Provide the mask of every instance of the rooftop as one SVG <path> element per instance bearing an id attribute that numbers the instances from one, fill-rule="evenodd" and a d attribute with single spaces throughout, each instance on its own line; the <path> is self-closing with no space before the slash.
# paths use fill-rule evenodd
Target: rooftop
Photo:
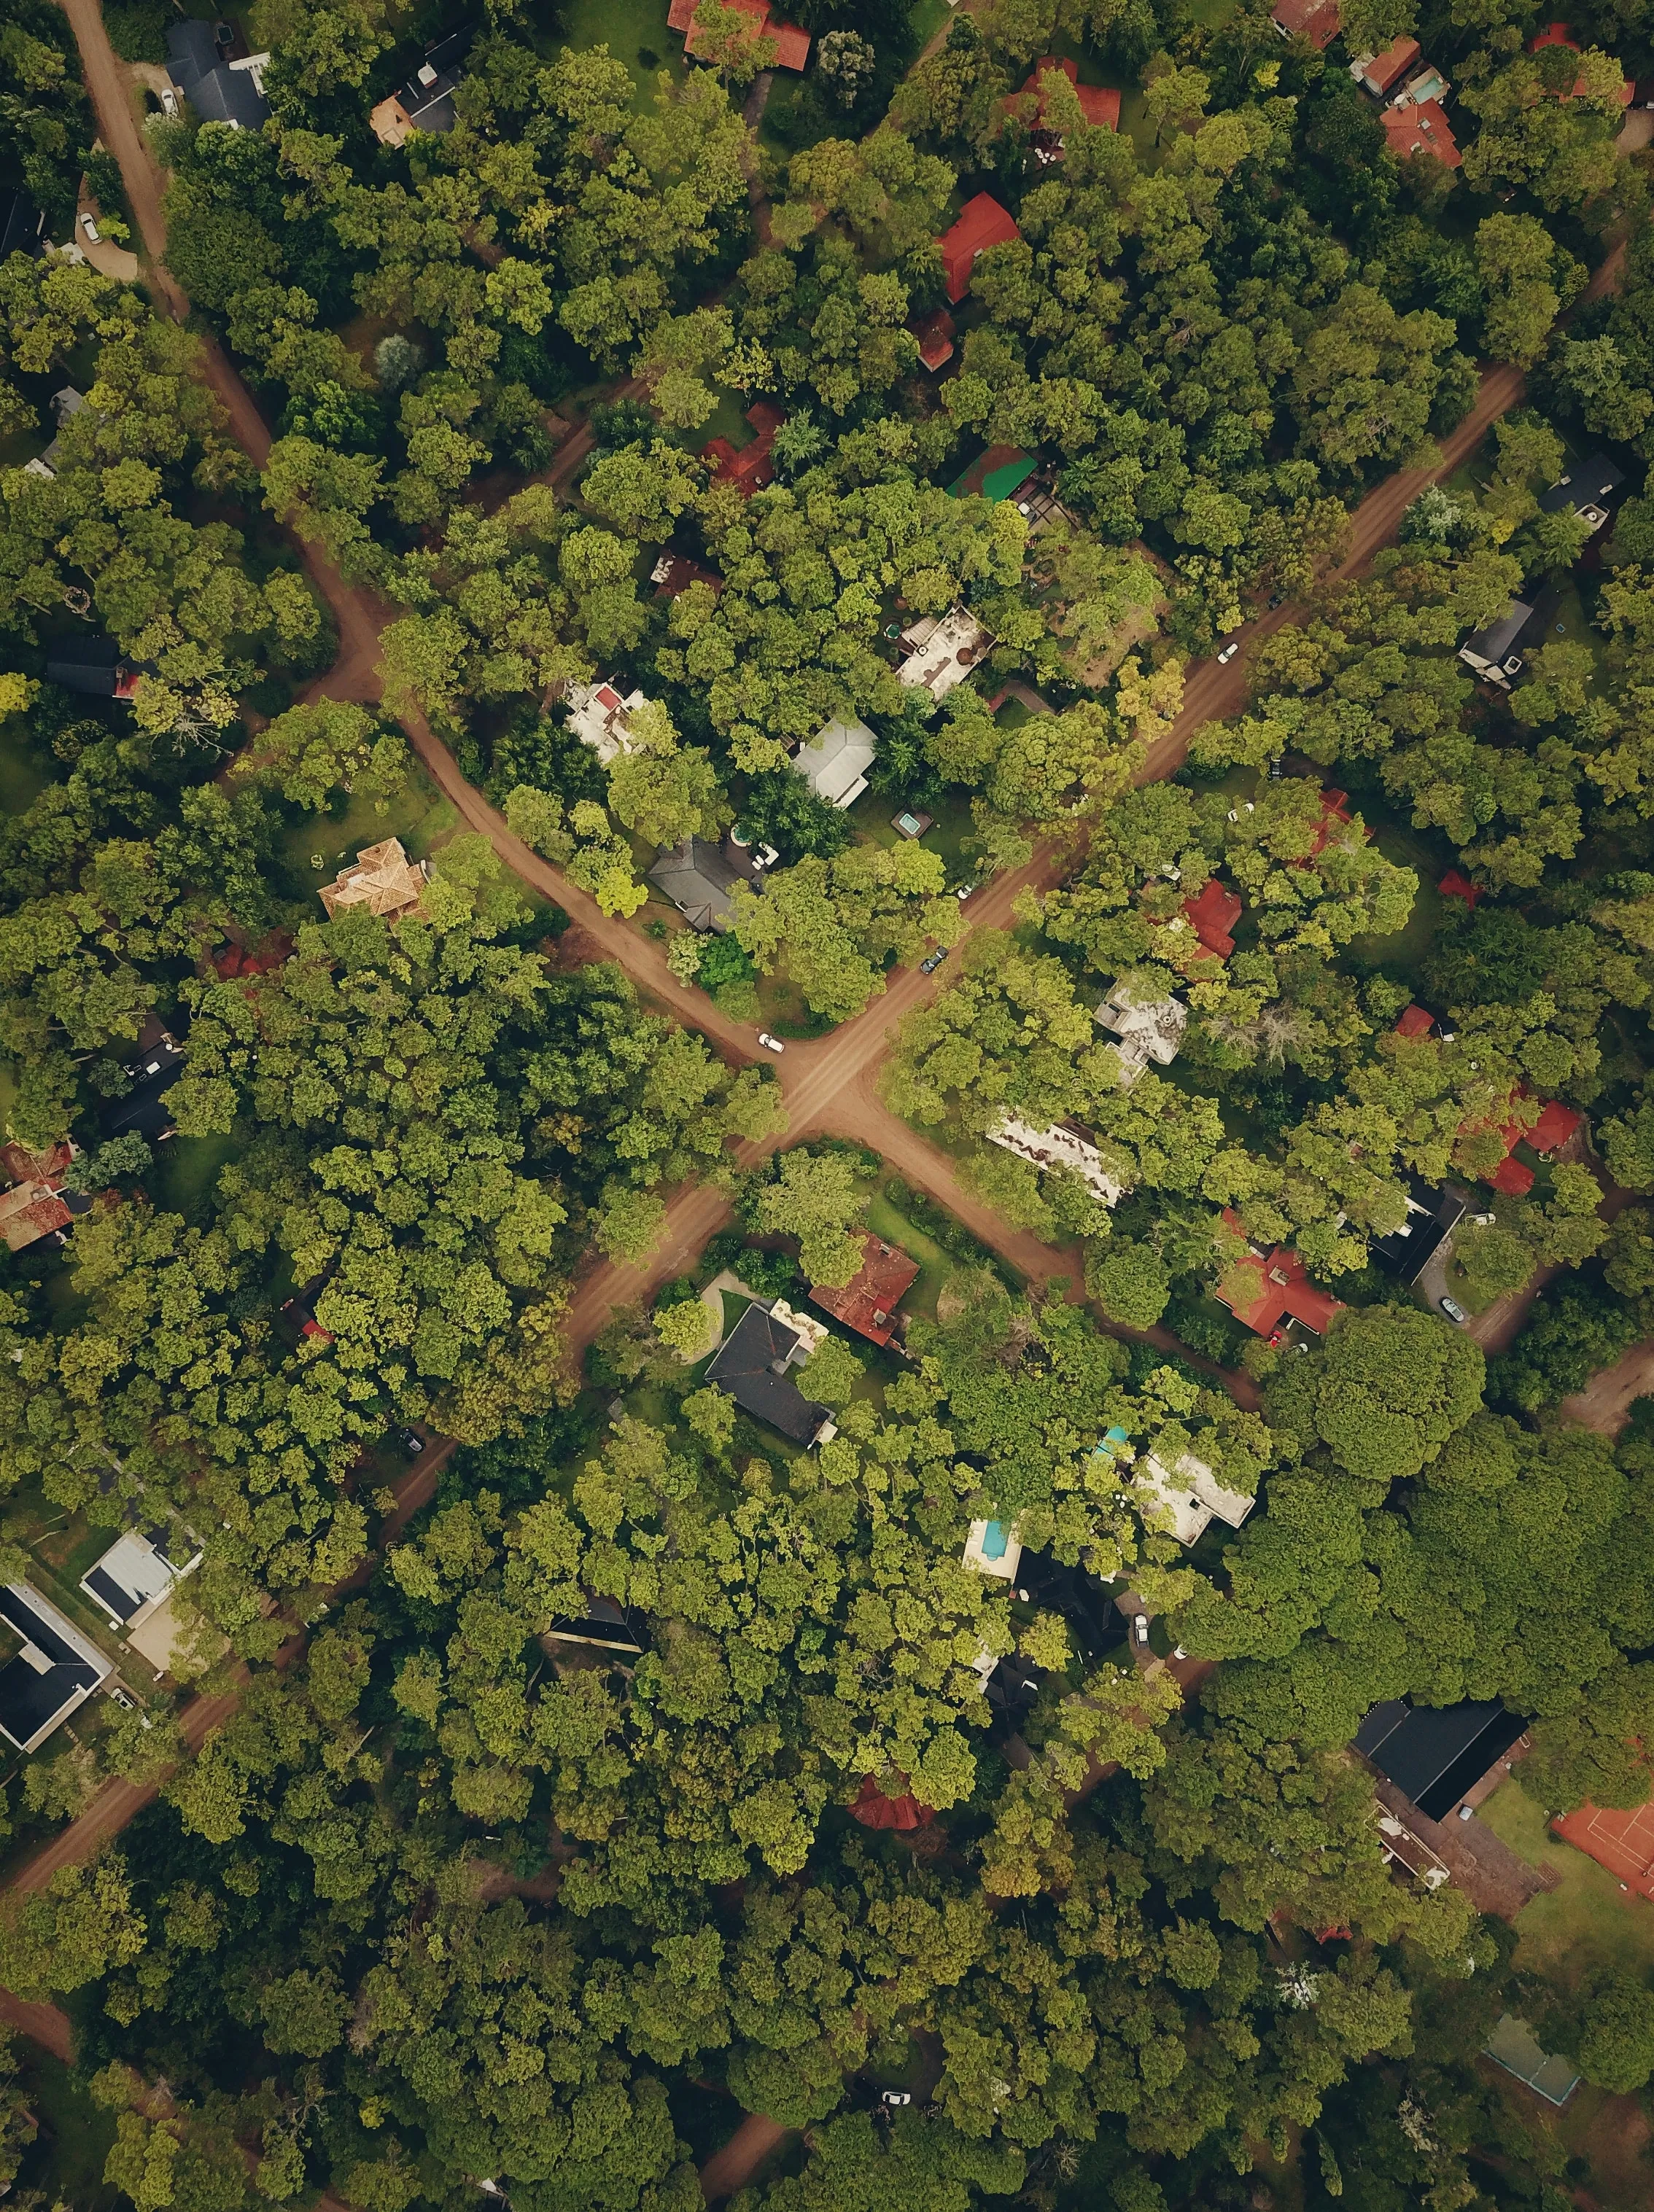
<path id="1" fill-rule="evenodd" d="M 924 617 L 904 633 L 902 641 L 907 654 L 896 672 L 902 684 L 926 689 L 938 703 L 981 662 L 993 641 L 991 634 L 963 606 L 955 606 L 945 617 Z"/>
<path id="2" fill-rule="evenodd" d="M 1183 901 L 1183 915 L 1206 951 L 1225 959 L 1235 950 L 1232 929 L 1244 913 L 1244 903 L 1238 894 L 1213 877 L 1197 895 Z"/>
<path id="3" fill-rule="evenodd" d="M 229 61 L 228 47 L 220 46 L 213 25 L 199 19 L 172 21 L 167 27 L 168 71 L 173 85 L 203 121 L 225 123 L 236 129 L 259 130 L 271 112 L 262 90 L 262 70 L 271 58 L 267 52 Z"/>
<path id="4" fill-rule="evenodd" d="M 768 0 L 721 0 L 723 3 L 751 19 L 759 34 L 773 40 L 775 49 L 775 66 L 801 72 L 806 64 L 812 43 L 810 34 L 796 26 L 771 17 Z M 685 34 L 685 53 L 692 57 L 702 58 L 708 43 L 696 21 L 700 0 L 672 0 L 667 16 L 668 27 Z"/>
<path id="5" fill-rule="evenodd" d="M 729 928 L 732 914 L 730 893 L 742 877 L 715 845 L 693 835 L 660 856 L 648 872 L 648 878 L 698 930 L 724 933 Z"/>
<path id="6" fill-rule="evenodd" d="M 48 1601 L 27 1583 L 14 1583 L 0 1587 L 0 1619 L 21 1641 L 23 1650 L 0 1668 L 0 1731 L 21 1753 L 30 1753 L 114 1671 L 112 1663 Z"/>
<path id="7" fill-rule="evenodd" d="M 1463 1217 L 1468 1203 L 1462 1194 L 1446 1186 L 1430 1186 L 1414 1173 L 1406 1174 L 1408 1213 L 1400 1227 L 1372 1240 L 1372 1254 L 1396 1279 L 1407 1285 L 1414 1284 Z"/>
<path id="8" fill-rule="evenodd" d="M 1279 0 L 1272 13 L 1272 21 L 1278 33 L 1284 37 L 1304 35 L 1318 49 L 1324 49 L 1341 27 L 1337 0 Z"/>
<path id="9" fill-rule="evenodd" d="M 149 1615 L 167 1597 L 176 1583 L 199 1564 L 203 1554 L 161 1528 L 143 1531 L 130 1530 L 120 1536 L 81 1579 L 80 1588 L 110 1619 L 112 1628 L 126 1631 Z"/>
<path id="10" fill-rule="evenodd" d="M 827 1407 L 805 1398 L 787 1371 L 809 1354 L 808 1325 L 796 1329 L 777 1316 L 789 1311 L 776 1302 L 773 1310 L 756 1301 L 747 1308 L 706 1370 L 705 1380 L 725 1389 L 743 1409 L 802 1445 L 812 1445 L 836 1433 Z"/>
<path id="11" fill-rule="evenodd" d="M 66 1139 L 37 1152 L 13 1141 L 0 1146 L 0 1162 L 10 1180 L 10 1187 L 0 1194 L 0 1233 L 9 1250 L 19 1251 L 68 1226 L 77 1211 L 85 1211 L 89 1200 L 62 1196 L 64 1176 L 78 1149 Z"/>
<path id="12" fill-rule="evenodd" d="M 1177 1541 L 1191 1546 L 1215 1517 L 1232 1528 L 1239 1528 L 1256 1504 L 1254 1497 L 1231 1490 L 1219 1482 L 1209 1465 L 1189 1452 L 1181 1454 L 1170 1471 L 1152 1449 L 1135 1465 L 1131 1476 L 1146 1498 L 1151 1511 L 1166 1515 Z"/>
<path id="13" fill-rule="evenodd" d="M 979 495 L 995 504 L 1012 496 L 1036 471 L 1037 459 L 1009 445 L 991 445 L 947 487 L 949 496 Z"/>
<path id="14" fill-rule="evenodd" d="M 990 194 L 982 191 L 965 204 L 954 224 L 937 241 L 944 263 L 949 301 L 956 305 L 966 296 L 976 260 L 990 247 L 1018 240 L 1021 234 L 1012 216 Z"/>
<path id="15" fill-rule="evenodd" d="M 858 719 L 834 719 L 825 724 L 814 738 L 791 757 L 789 763 L 825 803 L 840 809 L 848 809 L 867 788 L 867 771 L 874 763 L 877 741 L 873 732 Z"/>
<path id="16" fill-rule="evenodd" d="M 888 1345 L 896 1330 L 897 1304 L 920 1273 L 919 1266 L 908 1255 L 867 1232 L 862 1237 L 863 1264 L 855 1276 L 844 1287 L 812 1286 L 810 1300 L 848 1328 L 878 1345 Z"/>
<path id="17" fill-rule="evenodd" d="M 1115 1036 L 1115 1050 L 1120 1064 L 1122 1088 L 1130 1089 L 1151 1061 L 1168 1066 L 1176 1058 L 1187 1027 L 1188 1008 L 1173 996 L 1141 1004 L 1134 1003 L 1128 986 L 1117 981 L 1108 995 L 1095 1009 L 1095 1020 Z"/>
<path id="18" fill-rule="evenodd" d="M 1076 1174 L 1103 1205 L 1111 1207 L 1118 1203 L 1128 1187 L 1109 1165 L 1097 1146 L 1078 1132 L 1060 1123 L 1039 1130 L 1009 1115 L 988 1133 L 988 1140 L 1043 1170 L 1064 1168 Z"/>
<path id="19" fill-rule="evenodd" d="M 769 403 L 759 399 L 745 410 L 745 419 L 755 433 L 753 439 L 739 449 L 721 435 L 711 440 L 701 451 L 700 458 L 710 466 L 714 482 L 732 483 L 746 497 L 774 481 L 775 472 L 771 451 L 775 434 L 787 417 Z"/>
<path id="20" fill-rule="evenodd" d="M 1334 1316 L 1343 1310 L 1342 1304 L 1311 1282 L 1301 1258 L 1288 1247 L 1278 1246 L 1267 1254 L 1253 1249 L 1224 1275 L 1213 1291 L 1219 1301 L 1228 1306 L 1238 1322 L 1256 1334 L 1273 1340 L 1286 1321 L 1296 1321 L 1318 1335 L 1324 1334 Z M 1235 1233 L 1243 1233 L 1238 1218 L 1225 1208 L 1223 1220 Z"/>
<path id="21" fill-rule="evenodd" d="M 1404 36 L 1378 54 L 1364 57 L 1351 65 L 1351 73 L 1369 93 L 1378 98 L 1389 90 L 1421 52 L 1418 40 Z"/>
<path id="22" fill-rule="evenodd" d="M 955 330 L 953 319 L 946 309 L 939 307 L 911 319 L 906 327 L 919 343 L 921 363 L 933 374 L 940 369 L 953 355 Z"/>
<path id="23" fill-rule="evenodd" d="M 356 860 L 340 872 L 333 884 L 323 887 L 319 894 L 330 920 L 344 909 L 362 908 L 388 921 L 397 921 L 417 909 L 429 876 L 428 863 L 410 861 L 399 840 L 393 837 L 359 851 Z"/>
<path id="24" fill-rule="evenodd" d="M 1415 1707 L 1398 1699 L 1381 1702 L 1368 1713 L 1354 1739 L 1354 1747 L 1431 1820 L 1442 1820 L 1515 1742 L 1526 1724 L 1497 1700 L 1466 1701 L 1448 1708 Z"/>
<path id="25" fill-rule="evenodd" d="M 1462 167 L 1462 156 L 1445 112 L 1439 101 L 1432 98 L 1402 107 L 1387 108 L 1381 118 L 1390 152 L 1400 161 L 1415 154 L 1431 154 L 1451 171 Z"/>
<path id="26" fill-rule="evenodd" d="M 634 750 L 630 732 L 630 717 L 648 702 L 640 688 L 622 697 L 616 684 L 602 679 L 593 684 L 570 686 L 565 695 L 569 729 L 597 754 L 599 763 L 606 767 L 620 756 Z"/>

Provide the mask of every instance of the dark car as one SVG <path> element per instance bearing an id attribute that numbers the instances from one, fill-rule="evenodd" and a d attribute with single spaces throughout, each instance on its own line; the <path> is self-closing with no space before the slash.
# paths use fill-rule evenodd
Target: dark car
<path id="1" fill-rule="evenodd" d="M 411 1426 L 399 1428 L 392 1432 L 392 1443 L 410 1461 L 416 1461 L 423 1455 L 427 1448 L 427 1439 Z"/>
<path id="2" fill-rule="evenodd" d="M 939 948 L 920 963 L 921 971 L 927 975 L 934 972 L 947 957 L 947 948 Z"/>

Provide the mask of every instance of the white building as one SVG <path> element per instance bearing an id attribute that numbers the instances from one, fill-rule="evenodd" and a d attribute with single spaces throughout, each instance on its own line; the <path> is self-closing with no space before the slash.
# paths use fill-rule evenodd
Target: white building
<path id="1" fill-rule="evenodd" d="M 640 689 L 623 698 L 614 685 L 605 681 L 588 686 L 571 685 L 565 697 L 570 731 L 595 751 L 602 765 L 608 766 L 619 756 L 634 750 L 630 732 L 630 718 L 649 702 Z"/>
<path id="2" fill-rule="evenodd" d="M 1098 1147 L 1074 1131 L 1059 1123 L 1039 1131 L 1012 1115 L 1006 1115 L 987 1134 L 989 1140 L 1042 1170 L 1065 1168 L 1078 1175 L 1100 1202 L 1110 1208 L 1118 1203 L 1128 1187 L 1110 1168 Z"/>
<path id="3" fill-rule="evenodd" d="M 1220 1485 L 1207 1464 L 1185 1451 L 1169 1471 L 1152 1449 L 1138 1464 L 1133 1475 L 1143 1502 L 1157 1519 L 1170 1519 L 1171 1531 L 1184 1546 L 1191 1546 L 1214 1518 L 1237 1528 L 1251 1511 L 1256 1499 Z"/>
<path id="4" fill-rule="evenodd" d="M 1134 1004 L 1126 986 L 1117 981 L 1106 999 L 1095 1008 L 1095 1019 L 1115 1036 L 1122 1090 L 1132 1087 L 1151 1060 L 1160 1066 L 1168 1066 L 1176 1059 L 1188 1024 L 1188 1008 L 1173 996 L 1149 1003 Z"/>
<path id="5" fill-rule="evenodd" d="M 907 685 L 924 688 L 937 704 L 979 665 L 993 641 L 992 635 L 963 607 L 956 606 L 944 617 L 924 617 L 904 633 L 901 641 L 907 655 L 897 671 L 898 680 Z"/>
<path id="6" fill-rule="evenodd" d="M 202 1550 L 158 1528 L 144 1532 L 131 1529 L 122 1535 L 81 1578 L 80 1589 L 107 1616 L 112 1630 L 125 1634 L 151 1615 L 170 1595 L 175 1584 L 201 1564 Z"/>
<path id="7" fill-rule="evenodd" d="M 848 809 L 867 789 L 867 772 L 876 756 L 875 733 L 857 718 L 845 720 L 837 718 L 829 720 L 809 744 L 800 748 L 789 763 L 820 798 L 835 808 Z"/>

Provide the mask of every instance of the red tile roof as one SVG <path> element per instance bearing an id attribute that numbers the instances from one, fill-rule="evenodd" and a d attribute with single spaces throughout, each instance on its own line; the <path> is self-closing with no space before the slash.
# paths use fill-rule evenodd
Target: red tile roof
<path id="1" fill-rule="evenodd" d="M 801 72 L 806 65 L 812 42 L 811 35 L 798 26 L 772 21 L 767 26 L 767 34 L 774 40 L 776 50 L 776 66 Z"/>
<path id="2" fill-rule="evenodd" d="M 966 203 L 954 225 L 936 241 L 943 258 L 949 301 L 958 305 L 967 295 L 976 259 L 992 246 L 1017 240 L 1021 234 L 1008 211 L 991 195 L 982 191 Z"/>
<path id="3" fill-rule="evenodd" d="M 1303 34 L 1318 49 L 1324 49 L 1341 27 L 1340 10 L 1335 0 L 1279 0 L 1272 13 L 1272 20 L 1285 34 Z"/>
<path id="4" fill-rule="evenodd" d="M 939 307 L 910 321 L 907 326 L 919 344 L 921 363 L 933 374 L 940 369 L 953 355 L 954 320 L 946 309 Z"/>
<path id="5" fill-rule="evenodd" d="M 1395 1025 L 1395 1033 L 1407 1040 L 1429 1036 L 1435 1028 L 1435 1018 L 1421 1006 L 1412 1005 L 1406 1009 Z"/>
<path id="6" fill-rule="evenodd" d="M 787 418 L 782 412 L 766 401 L 757 400 L 746 411 L 746 419 L 757 434 L 748 445 L 738 451 L 727 439 L 716 436 L 702 449 L 700 457 L 712 467 L 714 481 L 734 483 L 745 497 L 774 481 L 775 469 L 770 451 L 775 435 Z"/>
<path id="7" fill-rule="evenodd" d="M 935 1816 L 934 1809 L 918 1800 L 909 1792 L 892 1799 L 883 1793 L 876 1778 L 869 1773 L 863 1779 L 857 1796 L 849 1808 L 852 1818 L 868 1829 L 910 1832 L 928 1825 Z"/>
<path id="8" fill-rule="evenodd" d="M 870 1340 L 881 1346 L 889 1344 L 894 1331 L 896 1306 L 919 1274 L 919 1266 L 907 1254 L 868 1233 L 862 1237 L 864 1257 L 862 1267 L 850 1283 L 840 1288 L 815 1285 L 809 1291 L 810 1301 Z"/>
<path id="9" fill-rule="evenodd" d="M 1335 839 L 1340 830 L 1352 826 L 1347 794 L 1341 790 L 1323 790 L 1321 794 L 1321 811 L 1312 828 L 1313 841 L 1310 854 L 1297 865 L 1307 865 L 1309 860 L 1318 857 Z M 1371 830 L 1364 826 L 1361 833 L 1364 839 L 1371 836 Z"/>
<path id="10" fill-rule="evenodd" d="M 1263 1337 L 1273 1338 L 1286 1318 L 1295 1318 L 1318 1334 L 1323 1334 L 1335 1315 L 1343 1310 L 1342 1304 L 1310 1281 L 1302 1260 L 1289 1248 L 1280 1245 L 1265 1256 L 1250 1254 L 1232 1268 L 1214 1292 L 1219 1302 L 1229 1305 L 1237 1322 Z M 1237 1219 L 1226 1211 L 1224 1218 L 1231 1226 L 1238 1229 Z"/>
<path id="11" fill-rule="evenodd" d="M 1370 91 L 1380 95 L 1388 90 L 1420 55 L 1421 49 L 1416 39 L 1402 38 L 1373 58 L 1361 74 L 1361 82 Z"/>
<path id="12" fill-rule="evenodd" d="M 1577 52 L 1583 51 L 1571 34 L 1571 26 L 1560 22 L 1553 22 L 1530 41 L 1529 50 L 1530 54 L 1553 46 Z M 1620 97 L 1621 106 L 1629 106 L 1635 95 L 1635 86 L 1629 80 L 1622 85 Z M 1583 90 L 1583 78 L 1570 89 L 1557 95 L 1566 100 L 1578 95 Z"/>
<path id="13" fill-rule="evenodd" d="M 1046 56 L 1035 63 L 1029 77 L 1013 100 L 1019 100 L 1030 94 L 1040 96 L 1038 123 L 1045 125 L 1045 100 L 1040 81 L 1046 73 L 1060 70 L 1074 88 L 1085 121 L 1090 126 L 1118 130 L 1122 96 L 1117 89 L 1079 85 L 1077 64 L 1071 59 Z M 1014 103 L 1008 100 L 1005 104 L 1008 107 Z"/>
<path id="14" fill-rule="evenodd" d="M 1213 878 L 1196 896 L 1184 901 L 1183 911 L 1202 945 L 1209 951 L 1225 958 L 1235 950 L 1231 930 L 1244 911 L 1240 896 Z"/>
<path id="15" fill-rule="evenodd" d="M 1451 171 L 1462 167 L 1462 157 L 1447 117 L 1438 100 L 1433 99 L 1398 109 L 1386 109 L 1381 118 L 1391 153 L 1400 161 L 1417 153 L 1431 154 Z"/>
<path id="16" fill-rule="evenodd" d="M 1568 1140 L 1580 1126 L 1583 1117 L 1579 1112 L 1555 1100 L 1547 1102 L 1537 1121 L 1523 1133 L 1525 1142 L 1537 1153 L 1547 1154 L 1559 1148 Z"/>
<path id="17" fill-rule="evenodd" d="M 1450 870 L 1438 881 L 1438 890 L 1443 896 L 1462 898 L 1472 910 L 1481 896 L 1485 896 L 1487 887 L 1475 884 L 1457 870 Z"/>
<path id="18" fill-rule="evenodd" d="M 725 4 L 751 18 L 758 32 L 775 42 L 777 66 L 801 71 L 806 64 L 812 40 L 809 33 L 792 24 L 769 20 L 769 0 L 721 0 Z M 700 0 L 671 0 L 667 18 L 668 27 L 685 34 L 685 52 L 697 58 L 704 52 L 705 40 L 696 29 L 695 21 Z"/>
<path id="19" fill-rule="evenodd" d="M 1535 1180 L 1533 1171 L 1512 1157 L 1507 1157 L 1494 1171 L 1484 1178 L 1493 1188 L 1503 1194 L 1517 1197 L 1525 1196 L 1531 1189 Z"/>

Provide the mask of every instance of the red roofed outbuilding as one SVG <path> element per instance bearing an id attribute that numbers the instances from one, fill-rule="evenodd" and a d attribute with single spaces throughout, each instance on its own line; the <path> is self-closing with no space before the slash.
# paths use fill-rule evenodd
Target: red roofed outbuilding
<path id="1" fill-rule="evenodd" d="M 966 203 L 954 225 L 936 241 L 943 258 L 949 301 L 957 305 L 967 296 L 976 259 L 993 246 L 1016 241 L 1021 235 L 1012 215 L 991 195 L 982 191 Z"/>
<path id="2" fill-rule="evenodd" d="M 1232 932 L 1244 908 L 1240 896 L 1214 878 L 1211 878 L 1198 895 L 1184 901 L 1183 911 L 1199 940 L 1207 951 L 1225 958 L 1235 950 Z"/>
<path id="3" fill-rule="evenodd" d="M 917 1800 L 909 1790 L 895 1798 L 885 1795 L 873 1774 L 864 1777 L 857 1796 L 849 1808 L 852 1818 L 868 1829 L 909 1833 L 927 1826 L 935 1818 L 935 1809 Z"/>
<path id="4" fill-rule="evenodd" d="M 1566 1144 L 1581 1125 L 1583 1115 L 1557 1100 L 1547 1101 L 1537 1121 L 1523 1133 L 1523 1139 L 1532 1150 L 1542 1155 L 1548 1154 Z"/>
<path id="5" fill-rule="evenodd" d="M 1475 884 L 1457 870 L 1450 870 L 1438 881 L 1438 890 L 1444 897 L 1462 898 L 1472 911 L 1479 899 L 1486 894 L 1486 887 Z"/>
<path id="6" fill-rule="evenodd" d="M 955 323 L 945 308 L 938 307 L 909 321 L 907 327 L 919 344 L 919 360 L 925 368 L 933 374 L 940 370 L 954 353 Z"/>
<path id="7" fill-rule="evenodd" d="M 1507 1157 L 1493 1173 L 1484 1178 L 1491 1188 L 1503 1194 L 1516 1197 L 1524 1197 L 1531 1189 L 1535 1180 L 1533 1171 L 1512 1157 Z"/>
<path id="8" fill-rule="evenodd" d="M 722 436 L 713 438 L 701 451 L 700 458 L 711 466 L 714 482 L 733 483 L 745 498 L 774 481 L 775 472 L 771 453 L 774 438 L 787 417 L 769 403 L 759 399 L 746 410 L 746 420 L 757 434 L 746 447 L 738 449 Z"/>
<path id="9" fill-rule="evenodd" d="M 1278 0 L 1270 18 L 1280 36 L 1304 35 L 1318 51 L 1325 48 L 1341 28 L 1341 17 L 1337 0 Z"/>
<path id="10" fill-rule="evenodd" d="M 1395 1024 L 1395 1033 L 1404 1039 L 1414 1040 L 1430 1036 L 1436 1029 L 1436 1019 L 1426 1010 L 1416 1005 L 1411 1005 L 1404 1012 Z"/>

